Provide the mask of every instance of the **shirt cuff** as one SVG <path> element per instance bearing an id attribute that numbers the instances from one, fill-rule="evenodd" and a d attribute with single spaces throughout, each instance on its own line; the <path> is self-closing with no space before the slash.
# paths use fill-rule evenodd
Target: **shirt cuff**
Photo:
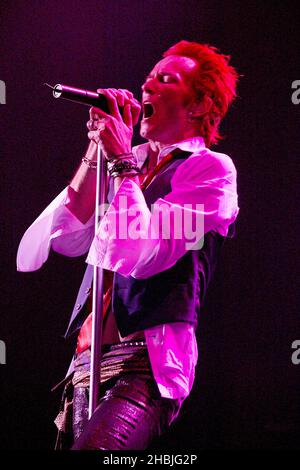
<path id="1" fill-rule="evenodd" d="M 40 215 L 31 226 L 27 229 L 20 242 L 17 254 L 17 270 L 25 272 L 38 270 L 48 258 L 51 245 L 58 252 L 70 256 L 76 256 L 84 254 L 87 251 L 93 235 L 93 221 L 91 220 L 85 225 L 80 222 L 69 210 L 65 205 L 68 201 L 68 188 L 65 188 Z M 88 228 L 91 233 L 89 238 L 86 236 Z"/>

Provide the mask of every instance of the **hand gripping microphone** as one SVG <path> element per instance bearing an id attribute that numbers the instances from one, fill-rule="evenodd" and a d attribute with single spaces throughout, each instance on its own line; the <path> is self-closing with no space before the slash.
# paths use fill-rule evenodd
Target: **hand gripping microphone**
<path id="1" fill-rule="evenodd" d="M 56 98 L 61 98 L 91 107 L 91 106 L 99 108 L 106 113 L 110 114 L 106 97 L 103 94 L 91 91 L 73 87 L 61 84 L 58 84 L 53 87 L 45 82 L 44 85 L 49 86 L 53 91 L 53 96 Z M 120 113 L 123 109 L 119 107 Z"/>

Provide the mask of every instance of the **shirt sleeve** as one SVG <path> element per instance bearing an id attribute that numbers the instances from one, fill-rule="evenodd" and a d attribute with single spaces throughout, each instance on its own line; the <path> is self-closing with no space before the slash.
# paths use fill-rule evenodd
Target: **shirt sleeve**
<path id="1" fill-rule="evenodd" d="M 68 191 L 68 187 L 62 191 L 40 215 L 31 226 L 27 229 L 20 242 L 17 254 L 17 270 L 26 272 L 38 270 L 48 258 L 51 246 L 57 252 L 67 256 L 73 257 L 85 254 L 88 250 L 94 235 L 94 216 L 85 224 L 81 223 L 69 210 L 66 206 L 69 200 Z"/>
<path id="2" fill-rule="evenodd" d="M 236 171 L 232 161 L 227 155 L 207 151 L 198 155 L 192 155 L 177 168 L 171 180 L 171 191 L 162 198 L 157 199 L 150 210 L 147 205 L 142 191 L 134 181 L 128 178 L 124 179 L 101 222 L 96 236 L 93 241 L 87 258 L 87 262 L 119 273 L 125 276 L 132 276 L 139 279 L 150 277 L 171 267 L 190 249 L 199 249 L 203 246 L 204 234 L 212 230 L 219 232 L 223 236 L 227 235 L 229 225 L 237 218 L 238 211 L 236 185 Z"/>

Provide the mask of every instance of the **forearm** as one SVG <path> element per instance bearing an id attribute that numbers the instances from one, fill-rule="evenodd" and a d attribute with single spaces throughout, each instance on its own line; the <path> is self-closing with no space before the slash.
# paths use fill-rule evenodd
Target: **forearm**
<path id="1" fill-rule="evenodd" d="M 86 159 L 96 163 L 97 157 L 97 143 L 101 143 L 102 149 L 107 159 L 111 159 L 114 156 L 128 154 L 131 150 L 131 142 L 133 130 L 133 125 L 137 123 L 138 118 L 141 108 L 139 103 L 133 97 L 132 93 L 123 90 L 97 90 L 105 96 L 109 104 L 109 115 L 98 108 L 90 108 L 90 119 L 87 124 L 89 131 L 88 136 L 91 142 L 85 155 Z M 87 164 L 82 162 L 69 186 L 69 200 L 67 207 L 82 223 L 86 223 L 91 217 L 94 211 L 96 188 L 96 182 L 97 176 L 96 171 Z M 120 115 L 118 105 L 123 108 L 123 116 Z M 116 183 L 116 187 L 118 188 L 122 180 Z"/>
<path id="2" fill-rule="evenodd" d="M 91 168 L 85 163 L 82 161 L 68 188 L 69 202 L 65 205 L 75 216 L 79 220 L 83 223 L 85 223 L 89 220 L 93 213 L 95 208 L 96 182 L 96 173 L 95 169 Z M 97 161 L 97 144 L 91 140 L 84 158 L 86 158 L 91 161 Z"/>
<path id="3" fill-rule="evenodd" d="M 114 194 L 116 194 L 118 190 L 121 185 L 123 180 L 124 180 L 125 176 L 120 176 L 115 178 L 114 179 Z M 137 175 L 135 176 L 127 176 L 127 178 L 129 178 L 134 182 L 140 187 L 140 181 L 138 176 Z"/>

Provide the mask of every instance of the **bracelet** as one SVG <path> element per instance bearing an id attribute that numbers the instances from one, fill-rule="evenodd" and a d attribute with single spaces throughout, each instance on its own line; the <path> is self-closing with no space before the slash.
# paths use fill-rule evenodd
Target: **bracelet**
<path id="1" fill-rule="evenodd" d="M 133 157 L 133 155 L 132 151 L 130 152 L 124 153 L 122 154 L 112 155 L 108 158 L 107 156 L 108 161 L 110 161 L 110 162 L 116 159 L 120 159 L 125 157 L 129 157 L 129 156 Z"/>
<path id="2" fill-rule="evenodd" d="M 140 170 L 137 165 L 136 160 L 132 152 L 128 152 L 123 154 L 115 155 L 107 162 L 107 167 L 108 171 L 112 177 L 123 176 L 134 176 L 140 173 Z M 86 164 L 89 168 L 93 169 L 97 169 L 97 161 L 92 161 L 85 157 L 83 157 L 82 162 Z"/>
<path id="3" fill-rule="evenodd" d="M 115 177 L 122 176 L 134 176 L 140 173 L 140 169 L 138 167 L 136 162 L 131 159 L 127 160 L 117 161 L 113 163 L 108 163 L 108 170 L 111 176 L 115 178 Z"/>
<path id="4" fill-rule="evenodd" d="M 86 164 L 89 168 L 94 169 L 98 168 L 97 167 L 97 161 L 92 161 L 88 159 L 85 157 L 83 157 L 82 160 L 82 162 Z"/>
<path id="5" fill-rule="evenodd" d="M 112 160 L 107 162 L 107 168 L 109 172 L 119 168 L 124 168 L 124 165 L 128 166 L 129 165 L 135 168 L 137 165 L 136 159 L 132 156 L 132 158 L 125 158 L 125 157 L 121 159 L 122 158 Z"/>
<path id="6" fill-rule="evenodd" d="M 135 159 L 132 152 L 128 152 L 123 154 L 113 155 L 108 159 L 108 165 L 111 164 L 111 165 L 117 163 L 115 162 L 120 161 L 126 158 L 127 161 L 129 156 L 129 159 L 131 155 L 132 158 L 130 160 L 136 161 L 135 160 Z M 97 167 L 97 161 L 92 161 L 88 159 L 85 157 L 83 157 L 82 160 L 88 167 L 92 169 L 96 169 Z"/>

